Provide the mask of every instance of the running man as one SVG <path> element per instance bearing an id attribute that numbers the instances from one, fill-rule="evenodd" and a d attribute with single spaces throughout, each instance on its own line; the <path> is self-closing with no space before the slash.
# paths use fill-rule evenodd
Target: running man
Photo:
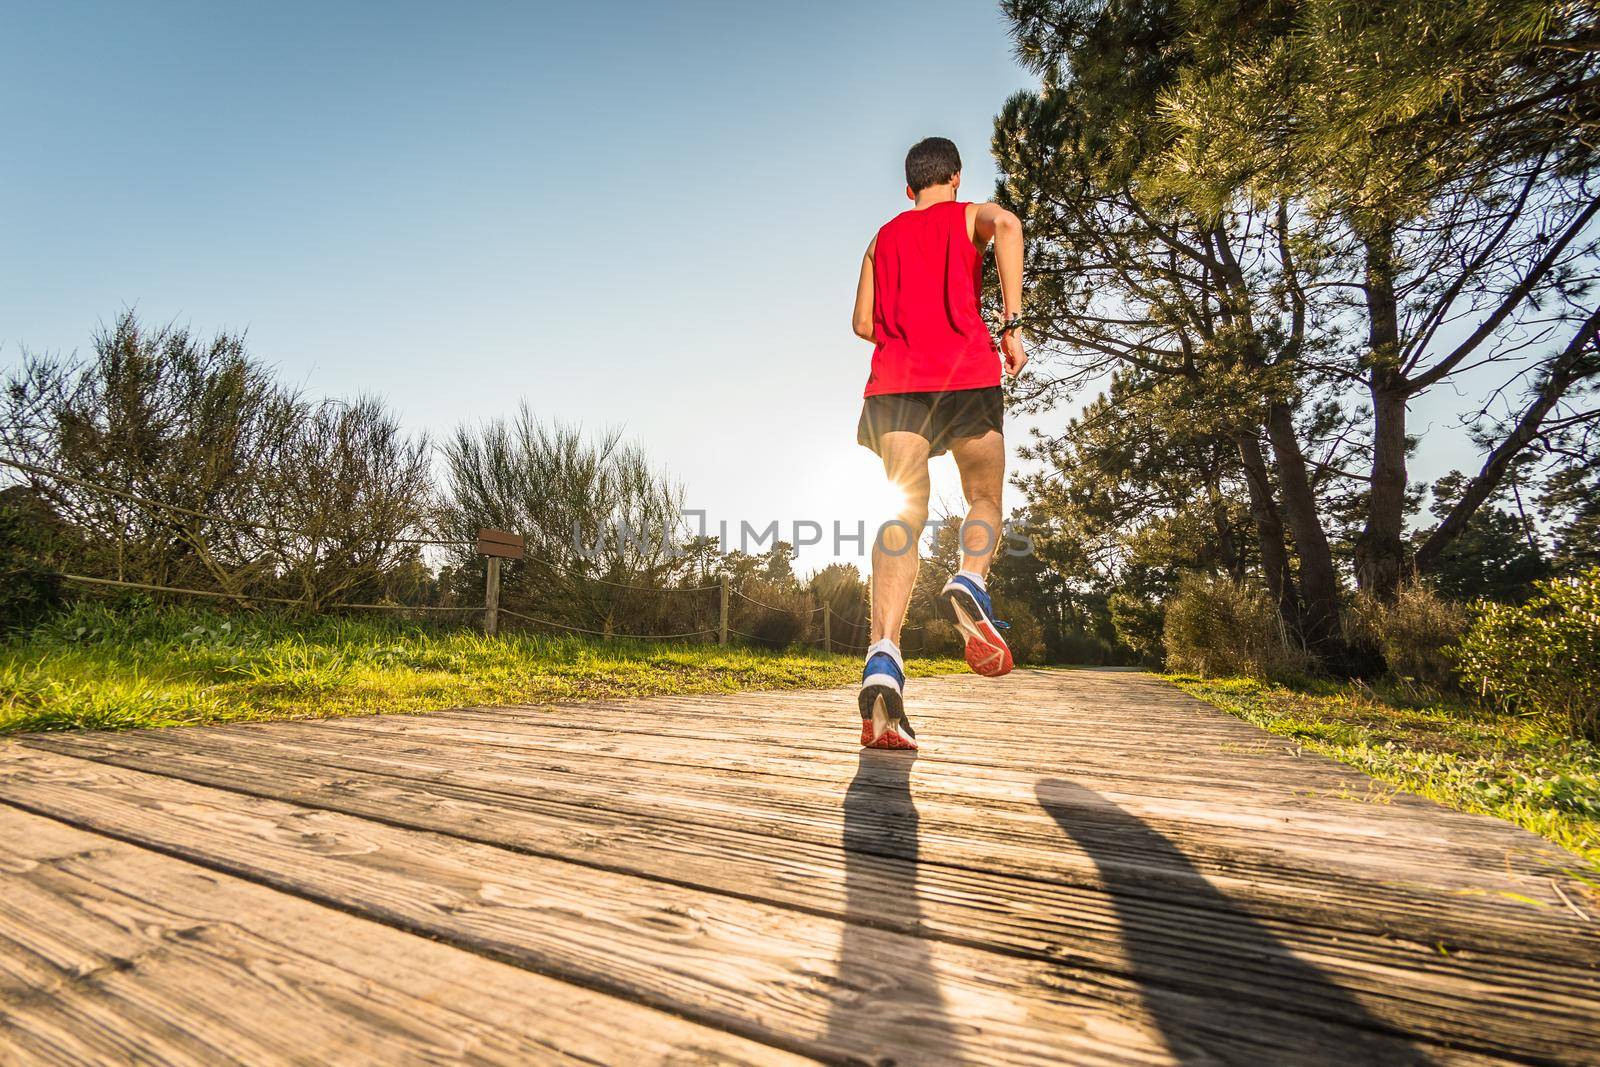
<path id="1" fill-rule="evenodd" d="M 995 204 L 958 201 L 962 163 L 954 143 L 936 136 L 913 145 L 906 158 L 906 195 L 915 205 L 883 225 L 869 245 L 862 263 L 853 316 L 854 333 L 875 345 L 857 439 L 879 455 L 892 485 L 904 494 L 903 509 L 880 529 L 872 553 L 871 634 L 859 700 L 863 747 L 917 748 L 904 708 L 904 660 L 898 644 L 918 569 L 918 539 L 927 520 L 930 458 L 950 451 L 956 461 L 969 510 L 961 531 L 962 563 L 940 592 L 940 610 L 965 636 L 967 663 L 979 674 L 994 677 L 1009 672 L 1013 662 L 985 586 L 991 560 L 1001 540 L 1001 496 L 1005 470 L 1001 365 L 1014 378 L 1028 362 L 1015 324 L 1021 303 L 1023 236 L 1018 217 Z M 980 314 L 983 251 L 993 240 L 1004 309 L 998 348 Z"/>

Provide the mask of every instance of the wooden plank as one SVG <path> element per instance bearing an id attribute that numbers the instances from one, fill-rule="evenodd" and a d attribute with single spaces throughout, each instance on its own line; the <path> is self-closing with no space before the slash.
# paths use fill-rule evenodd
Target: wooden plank
<path id="1" fill-rule="evenodd" d="M 1190 740 L 1213 742 L 1243 735 L 1271 741 L 1252 726 L 1186 694 L 1161 678 L 1139 674 L 1027 669 L 1023 667 L 998 680 L 962 674 L 908 680 L 908 707 L 918 722 L 938 723 L 937 733 L 996 738 L 996 724 L 1021 720 L 1041 730 L 1107 727 L 1179 750 Z M 685 711 L 704 721 L 753 715 L 776 723 L 829 725 L 840 721 L 833 708 L 845 712 L 844 721 L 855 710 L 853 689 L 799 689 L 744 690 L 739 692 L 586 701 L 568 706 L 610 710 Z M 478 706 L 475 710 L 550 708 L 550 704 L 522 705 Z"/>
<path id="2" fill-rule="evenodd" d="M 1474 928 L 1490 922 L 1502 938 L 1519 931 L 1532 950 L 1573 919 L 1546 880 L 1540 880 L 1508 849 L 1481 859 L 1459 842 L 1460 857 L 1424 852 L 1399 829 L 1387 837 L 1341 841 L 1335 849 L 1315 826 L 1300 834 L 1292 822 L 1229 828 L 1222 800 L 1177 809 L 1102 789 L 1102 798 L 1135 814 L 1182 850 L 1195 871 L 1188 877 L 1156 875 L 1180 897 L 1200 877 L 1249 907 L 1350 929 L 1471 945 Z M 251 747 L 292 745 L 295 758 L 314 760 L 337 780 L 343 768 L 441 782 L 513 797 L 570 797 L 574 805 L 607 806 L 623 817 L 647 816 L 655 808 L 679 820 L 788 837 L 801 832 L 820 842 L 838 840 L 838 796 L 853 779 L 854 766 L 820 762 L 805 780 L 654 766 L 648 776 L 612 760 L 564 753 L 555 760 L 532 760 L 514 749 L 456 755 L 449 745 L 396 745 L 382 737 L 332 738 L 313 725 L 281 725 L 41 739 L 34 743 L 114 761 L 125 745 L 211 745 L 223 758 Z M 927 789 L 921 761 L 911 784 L 921 816 L 925 857 L 1029 877 L 1092 886 L 1095 862 L 1148 866 L 1150 858 L 1112 838 L 1094 859 L 1063 841 L 1061 829 L 1041 807 L 1031 780 L 974 812 L 972 801 Z M 1509 831 L 1518 843 L 1537 839 L 1485 818 L 1471 822 Z M 1077 811 L 1078 823 L 1102 825 L 1094 808 Z M 1050 848 L 1051 866 L 1041 872 L 1036 850 Z M 892 847 L 897 835 L 886 824 L 879 840 Z M 1367 805 L 1347 803 L 1355 820 Z"/>
<path id="3" fill-rule="evenodd" d="M 207 1065 L 228 1061 L 259 1064 L 544 1063 L 646 1062 L 664 1065 L 711 1061 L 766 1064 L 811 1062 L 612 997 L 556 981 L 13 808 L 0 810 L 0 1062 L 9 1064 L 157 1063 Z"/>
<path id="4" fill-rule="evenodd" d="M 1287 1029 L 1250 1001 L 1194 998 L 1149 973 L 1137 985 L 1105 975 L 920 938 L 741 899 L 518 853 L 27 749 L 0 749 L 0 797 L 12 804 L 172 853 L 312 899 L 775 1045 L 831 1059 L 1006 1063 L 1142 1063 L 1217 1057 L 1228 1061 L 1283 1062 L 1317 1057 L 1333 1047 L 1357 1060 L 1392 1062 L 1484 1062 L 1476 1050 L 1430 1046 L 1424 1052 L 1385 1031 L 1352 997 L 1332 985 L 1323 990 L 1360 1020 L 1354 1026 L 1303 1016 Z"/>
<path id="5" fill-rule="evenodd" d="M 1600 1042 L 1600 981 L 1568 945 L 1550 945 L 1548 926 L 1539 933 L 1561 962 L 1536 963 L 1508 947 L 1491 925 L 1475 923 L 1472 950 L 1440 955 L 1441 925 L 1423 929 L 1424 941 L 1408 943 L 1389 936 L 1358 937 L 1251 913 L 1202 880 L 1171 901 L 1150 893 L 1147 878 L 1132 893 L 1126 877 L 1112 873 L 1091 888 L 1066 887 L 917 860 L 917 856 L 840 853 L 837 844 L 745 834 L 727 827 L 700 827 L 641 813 L 621 817 L 603 807 L 564 807 L 458 789 L 428 781 L 335 771 L 235 746 L 228 752 L 200 753 L 177 746 L 143 754 L 146 768 L 246 793 L 275 798 L 711 890 L 927 937 L 1098 971 L 1137 981 L 1141 967 L 1158 969 L 1174 985 L 1198 997 L 1246 998 L 1283 1015 L 1327 1013 L 1329 983 L 1358 997 L 1368 1013 L 1392 1029 L 1509 1055 L 1527 1053 L 1532 1032 L 1545 1055 Z M 1097 835 L 1144 840 L 1153 861 L 1184 867 L 1153 831 L 1126 819 Z M 862 827 L 845 822 L 843 840 L 864 836 Z M 168 732 L 167 740 L 193 741 L 198 731 Z M 1288 964 L 1283 949 L 1311 965 Z M 1035 865 L 1050 862 L 1048 854 L 1034 854 Z M 903 757 L 887 756 L 879 762 L 904 764 Z M 888 801 L 874 809 L 894 814 Z"/>
<path id="6" fill-rule="evenodd" d="M 1010 811 L 1047 826 L 1032 792 L 1041 771 L 1067 775 L 1164 826 L 1200 852 L 1224 851 L 1230 863 L 1264 844 L 1274 856 L 1296 851 L 1346 865 L 1353 876 L 1379 869 L 1395 875 L 1409 868 L 1433 885 L 1534 894 L 1558 905 L 1547 879 L 1579 861 L 1563 850 L 1507 823 L 1451 811 L 1417 798 L 1377 793 L 1378 804 L 1363 801 L 1371 779 L 1342 764 L 1310 755 L 1284 761 L 1292 767 L 1265 765 L 1210 791 L 1193 782 L 1169 785 L 1148 777 L 1130 778 L 1117 763 L 1052 761 L 1044 756 L 1033 773 L 986 766 L 979 774 L 970 763 L 919 757 L 918 796 L 983 805 L 986 812 Z M 315 724 L 244 725 L 226 728 L 242 739 L 263 729 L 310 744 L 330 743 L 329 735 L 396 737 L 395 754 L 415 757 L 419 768 L 440 754 L 469 766 L 583 762 L 603 774 L 597 757 L 633 766 L 621 772 L 633 778 L 688 777 L 705 784 L 753 776 L 790 778 L 809 784 L 848 781 L 854 745 L 845 750 L 775 745 L 762 740 L 710 736 L 679 738 L 651 731 L 649 718 L 635 717 L 641 732 L 597 737 L 576 735 L 561 722 L 526 721 L 492 728 L 440 722 L 424 715 L 332 720 Z"/>
<path id="7" fill-rule="evenodd" d="M 648 734 L 653 738 L 756 741 L 779 747 L 851 752 L 859 730 L 854 694 L 838 692 L 839 699 L 828 706 L 826 718 L 791 719 L 735 708 L 722 717 L 694 714 L 690 707 L 668 702 L 659 707 L 588 708 L 582 705 L 561 705 L 544 708 L 464 708 L 430 713 L 424 716 L 386 717 L 380 721 L 413 720 L 492 731 L 528 725 L 558 725 L 562 730 L 604 734 Z M 1068 762 L 1049 751 L 1052 740 L 1073 740 L 1075 763 L 1091 755 L 1097 760 L 1128 760 L 1124 773 L 1130 779 L 1188 786 L 1235 787 L 1240 783 L 1226 772 L 1239 763 L 1226 748 L 1217 761 L 1188 761 L 1163 768 L 1162 756 L 1190 755 L 1202 739 L 1174 740 L 1170 732 L 1158 737 L 1133 737 L 1117 728 L 1093 736 L 1080 726 L 1065 730 L 1041 727 L 1028 746 L 1020 746 L 1001 729 L 962 722 L 947 727 L 913 724 L 928 737 L 919 756 L 930 763 L 1036 771 L 1043 765 Z M 373 717 L 353 717 L 339 722 L 360 726 Z M 1282 752 L 1293 748 L 1284 741 Z"/>
<path id="8" fill-rule="evenodd" d="M 1248 837 L 1253 849 L 1181 848 L 1188 870 L 1165 868 L 1139 848 L 1139 838 L 1117 837 L 1117 816 L 1101 816 L 1120 800 L 1074 809 L 1074 822 L 1102 838 L 1093 856 L 1067 837 L 1030 791 L 1028 806 L 1015 813 L 991 806 L 979 812 L 922 790 L 922 765 L 906 784 L 917 804 L 922 862 L 1099 891 L 1107 863 L 1142 871 L 1151 888 L 1183 901 L 1203 882 L 1253 911 L 1299 923 L 1426 944 L 1489 949 L 1514 941 L 1518 951 L 1542 959 L 1551 945 L 1561 945 L 1554 961 L 1571 961 L 1575 949 L 1600 958 L 1600 941 L 1591 926 L 1577 925 L 1554 895 L 1545 908 L 1507 886 L 1550 894 L 1549 883 L 1510 882 L 1504 869 L 1411 870 L 1411 857 L 1345 849 L 1331 854 L 1324 841 L 1312 838 L 1296 860 L 1272 840 Z M 328 782 L 338 791 L 359 775 L 406 790 L 425 785 L 457 805 L 506 806 L 522 815 L 538 811 L 566 824 L 592 824 L 596 833 L 630 837 L 655 820 L 831 847 L 841 838 L 840 796 L 847 789 L 880 789 L 893 802 L 894 774 L 877 774 L 871 763 L 855 763 L 837 778 L 820 773 L 806 785 L 682 773 L 645 779 L 602 758 L 564 758 L 560 766 L 452 756 L 443 746 L 415 755 L 391 752 L 382 738 L 364 737 L 355 744 L 278 724 L 271 729 L 217 729 L 37 737 L 39 747 L 216 785 L 234 781 L 234 768 L 254 768 L 263 785 L 289 774 Z M 906 841 L 896 822 L 869 809 L 855 817 L 874 832 L 874 848 L 886 856 L 917 857 L 917 841 Z M 1138 817 L 1179 849 L 1171 823 Z M 1381 880 L 1373 880 L 1372 862 L 1389 863 Z"/>
<path id="9" fill-rule="evenodd" d="M 1464 827 L 1481 839 L 1485 825 L 1479 817 L 1446 811 L 1427 801 L 1388 790 L 1348 766 L 1300 750 L 1229 717 L 1254 744 L 1208 751 L 1196 759 L 1197 740 L 1173 742 L 1168 750 L 1144 740 L 1129 742 L 1117 730 L 1109 744 L 1091 728 L 1028 727 L 1034 742 L 1020 756 L 1006 729 L 991 726 L 976 738 L 964 737 L 920 753 L 922 766 L 1021 770 L 1006 781 L 1023 781 L 1042 771 L 1093 775 L 1101 786 L 1114 784 L 1119 793 L 1208 799 L 1213 795 L 1230 795 L 1235 807 L 1298 814 L 1308 809 L 1358 812 L 1353 829 L 1368 840 L 1389 821 L 1424 830 L 1420 846 L 1439 841 L 1441 828 Z M 668 701 L 661 706 L 600 708 L 569 704 L 540 708 L 459 709 L 417 717 L 356 718 L 335 724 L 349 729 L 445 738 L 500 747 L 534 744 L 539 736 L 559 737 L 569 748 L 585 745 L 575 731 L 605 736 L 588 750 L 609 755 L 638 755 L 644 733 L 647 751 L 690 766 L 728 766 L 721 755 L 727 745 L 746 752 L 769 744 L 777 757 L 837 760 L 839 751 L 852 751 L 855 732 L 837 729 L 795 728 L 747 707 L 725 719 L 691 715 Z M 1561 862 L 1571 862 L 1561 850 L 1507 827 L 1510 835 L 1495 835 L 1497 849 L 1505 840 L 1536 848 Z M 1383 804 L 1376 809 L 1350 786 L 1375 786 Z M 840 692 L 837 710 L 854 715 L 854 697 Z M 1460 840 L 1441 843 L 1446 856 L 1460 857 Z M 1052 753 L 1052 742 L 1059 742 L 1071 759 Z"/>
<path id="10" fill-rule="evenodd" d="M 774 738 L 774 724 L 678 726 L 657 716 L 650 707 L 628 709 L 611 724 L 601 717 L 602 711 L 575 705 L 492 717 L 440 713 L 424 715 L 351 717 L 320 721 L 310 727 L 309 736 L 335 731 L 403 735 L 418 741 L 491 746 L 503 750 L 534 748 L 701 767 L 731 767 L 809 779 L 818 760 L 837 767 L 855 752 L 857 731 L 789 732 Z M 1278 765 L 1258 760 L 1251 769 L 1275 777 L 1284 762 L 1292 762 L 1293 781 L 1241 782 L 1236 775 L 1196 775 L 1180 766 L 1120 767 L 1126 752 L 1078 752 L 1076 758 L 1060 758 L 1041 746 L 1032 759 L 997 762 L 973 753 L 974 745 L 919 753 L 919 763 L 955 792 L 974 797 L 993 793 L 991 783 L 1029 783 L 1043 770 L 1095 774 L 1104 782 L 1122 782 L 1126 793 L 1138 788 L 1149 795 L 1188 796 L 1198 787 L 1264 798 L 1296 808 L 1307 808 L 1307 787 L 1337 787 L 1366 777 L 1346 766 L 1318 758 L 1285 758 Z M 230 728 L 241 732 L 264 728 L 263 724 L 244 724 Z M 272 724 L 270 730 L 286 729 L 293 724 Z M 1376 810 L 1372 818 L 1385 819 L 1385 810 Z"/>
<path id="11" fill-rule="evenodd" d="M 1053 735 L 1049 725 L 1034 725 L 1013 706 L 991 708 L 990 726 L 975 741 L 963 739 L 960 745 L 936 743 L 920 754 L 923 765 L 1021 769 L 1021 773 L 1003 776 L 1009 781 L 1022 780 L 1042 769 L 1076 772 L 1088 769 L 1109 778 L 1144 783 L 1168 795 L 1182 795 L 1194 784 L 1271 797 L 1302 806 L 1306 784 L 1335 787 L 1366 777 L 1350 768 L 1319 757 L 1294 758 L 1292 746 L 1262 749 L 1271 737 L 1212 708 L 1209 713 L 1237 729 L 1217 735 L 1216 742 L 1249 741 L 1253 746 L 1210 752 L 1183 765 L 1161 759 L 1167 752 L 1191 756 L 1206 739 L 1188 738 L 1164 748 L 1140 737 L 1126 742 L 1118 725 L 1116 747 L 1107 749 L 1097 724 L 1074 725 Z M 643 752 L 656 751 L 678 762 L 724 767 L 722 748 L 771 743 L 775 757 L 831 758 L 854 751 L 855 729 L 842 729 L 854 715 L 853 696 L 833 690 L 812 729 L 789 729 L 789 723 L 754 707 L 732 705 L 725 722 L 712 715 L 695 716 L 692 725 L 684 726 L 672 700 L 618 705 L 572 705 L 484 712 L 468 709 L 417 716 L 360 717 L 330 721 L 331 728 L 401 732 L 441 731 L 441 735 L 502 745 L 501 734 L 528 734 L 529 728 L 550 726 L 571 749 L 622 754 L 640 746 L 639 734 L 649 737 Z M 1041 734 L 1041 742 L 1022 750 L 1004 735 L 1018 721 Z M 615 735 L 598 744 L 574 731 Z M 1241 781 L 1237 772 L 1246 768 L 1267 778 Z M 993 752 L 1011 753 L 1014 758 L 999 761 L 990 757 Z M 974 787 L 995 775 L 969 776 Z M 712 744 L 672 744 L 673 737 Z M 1196 770 L 1215 762 L 1223 771 Z M 731 707 L 725 700 L 713 702 L 713 707 Z M 1161 733 L 1170 739 L 1174 731 L 1170 725 Z M 748 694 L 751 700 L 773 694 Z M 789 771 L 805 778 L 810 772 Z M 444 733 L 455 726 L 460 734 Z"/>
<path id="12" fill-rule="evenodd" d="M 1019 746 L 995 728 L 1005 722 L 1026 722 L 1046 735 L 1066 733 L 1090 745 L 1098 745 L 1102 728 L 1120 744 L 1124 739 L 1174 752 L 1192 751 L 1192 744 L 1219 744 L 1239 739 L 1290 745 L 1195 699 L 1160 679 L 1128 680 L 1128 692 L 1114 694 L 1091 688 L 1092 702 L 1078 692 L 1079 677 L 1076 673 L 1018 671 L 1000 681 L 957 676 L 912 680 L 917 692 L 909 705 L 918 723 L 928 723 L 935 742 L 950 738 L 996 742 L 998 749 L 1016 751 Z M 594 701 L 559 704 L 471 706 L 426 713 L 431 715 L 463 713 L 498 714 L 526 711 L 592 711 L 603 720 L 614 714 L 682 715 L 702 724 L 745 721 L 783 726 L 811 726 L 837 736 L 836 726 L 847 725 L 855 713 L 854 692 L 847 689 L 825 690 L 777 690 Z M 1049 755 L 1049 745 L 1027 746 Z"/>

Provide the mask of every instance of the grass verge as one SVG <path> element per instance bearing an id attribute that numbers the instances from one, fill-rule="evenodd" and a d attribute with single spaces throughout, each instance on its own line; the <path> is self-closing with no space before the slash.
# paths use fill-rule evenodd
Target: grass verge
<path id="1" fill-rule="evenodd" d="M 77 728 L 108 729 L 432 710 L 469 704 L 515 703 L 842 685 L 859 681 L 859 658 L 810 650 L 772 651 L 738 647 L 617 640 L 603 642 L 519 632 L 491 639 L 471 630 L 402 622 L 389 618 L 294 618 L 178 607 L 116 611 L 94 605 L 80 605 L 0 644 L 0 734 Z M 925 675 L 967 670 L 963 661 L 921 659 L 911 673 Z"/>
<path id="2" fill-rule="evenodd" d="M 1379 780 L 1461 810 L 1498 816 L 1543 836 L 1586 859 L 1592 869 L 1574 875 L 1600 891 L 1600 749 L 1563 735 L 1542 719 L 1495 714 L 1445 701 L 1359 686 L 1312 682 L 1293 687 L 1243 678 L 1213 679 L 1173 674 L 1168 679 L 1194 696 L 1271 732 L 1294 739 L 1307 749 L 1350 764 Z"/>

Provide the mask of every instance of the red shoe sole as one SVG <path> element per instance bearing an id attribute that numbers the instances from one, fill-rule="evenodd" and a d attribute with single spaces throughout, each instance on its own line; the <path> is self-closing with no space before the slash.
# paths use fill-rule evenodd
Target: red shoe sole
<path id="1" fill-rule="evenodd" d="M 1013 667 L 1012 653 L 998 629 L 981 614 L 981 610 L 967 590 L 952 591 L 948 590 L 940 596 L 941 611 L 966 639 L 964 654 L 969 667 L 977 674 L 988 677 L 998 677 L 1010 672 Z"/>
<path id="2" fill-rule="evenodd" d="M 980 620 L 976 625 L 983 636 L 969 636 L 965 648 L 965 659 L 974 672 L 987 677 L 1000 677 L 1010 672 L 1014 665 L 1012 653 L 1004 641 L 989 623 Z"/>
<path id="3" fill-rule="evenodd" d="M 862 747 L 876 749 L 916 750 L 918 746 L 914 739 L 903 736 L 896 727 L 891 727 L 875 739 L 870 739 L 871 724 L 864 724 Z"/>
<path id="4" fill-rule="evenodd" d="M 862 712 L 861 746 L 865 748 L 892 749 L 917 749 L 915 738 L 908 732 L 899 731 L 898 725 L 904 718 L 902 698 L 896 690 L 881 685 L 864 687 L 858 698 L 858 706 Z M 875 723 L 886 723 L 882 734 L 875 734 Z"/>

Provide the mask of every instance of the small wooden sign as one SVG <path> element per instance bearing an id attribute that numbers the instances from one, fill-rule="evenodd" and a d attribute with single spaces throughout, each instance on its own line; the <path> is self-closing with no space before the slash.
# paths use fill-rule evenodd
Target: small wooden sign
<path id="1" fill-rule="evenodd" d="M 521 536 L 507 531 L 490 528 L 483 528 L 478 531 L 477 553 L 485 556 L 512 559 L 520 559 L 524 557 L 525 539 Z"/>

